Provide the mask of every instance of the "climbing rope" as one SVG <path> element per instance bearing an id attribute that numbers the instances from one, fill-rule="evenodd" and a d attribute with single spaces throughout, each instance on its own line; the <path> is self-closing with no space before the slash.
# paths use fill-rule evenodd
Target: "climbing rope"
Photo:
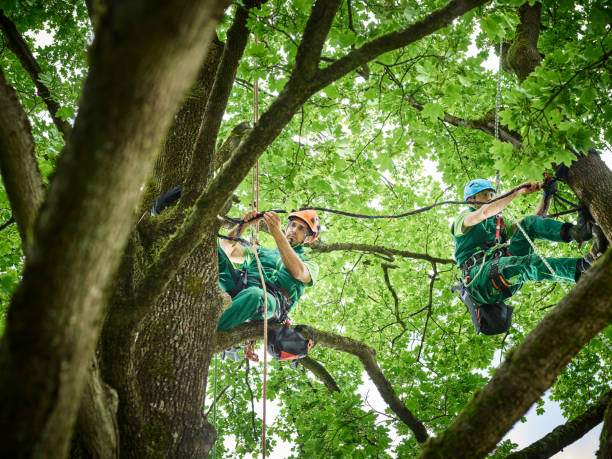
<path id="1" fill-rule="evenodd" d="M 496 102 L 495 109 L 494 132 L 495 140 L 499 140 L 499 115 L 501 99 L 501 87 L 502 65 L 502 57 L 503 41 L 503 37 L 500 37 L 499 50 L 499 57 L 497 77 Z M 501 182 L 500 175 L 500 171 L 498 168 L 496 171 L 496 194 L 499 194 Z"/>
<path id="2" fill-rule="evenodd" d="M 254 228 L 252 226 L 252 248 L 257 265 L 264 296 L 264 339 L 263 362 L 263 376 L 262 425 L 262 457 L 266 459 L 266 410 L 267 388 L 267 352 L 268 340 L 267 336 L 268 328 L 268 301 L 266 284 L 262 268 L 257 251 L 257 246 L 259 238 L 259 221 L 256 221 Z M 266 212 L 259 212 L 260 185 L 259 180 L 260 175 L 259 166 L 259 160 L 257 159 L 252 170 L 251 208 L 256 211 L 258 216 L 262 215 Z M 253 103 L 253 125 L 255 126 L 259 120 L 259 95 L 258 80 L 256 77 L 254 82 Z M 246 222 L 240 222 L 237 237 L 242 226 Z M 254 36 L 254 44 L 258 44 L 257 36 Z"/>
<path id="3" fill-rule="evenodd" d="M 327 208 L 310 206 L 306 207 L 300 207 L 299 210 L 312 210 L 336 214 L 355 218 L 366 219 L 394 219 L 401 218 L 425 212 L 439 206 L 446 205 L 455 205 L 490 204 L 504 198 L 521 189 L 530 187 L 528 185 L 520 185 L 507 192 L 489 201 L 462 201 L 450 200 L 438 202 L 428 206 L 399 214 L 391 215 L 368 215 L 349 212 Z M 231 223 L 239 225 L 243 225 L 260 218 L 265 212 L 287 213 L 286 210 L 273 209 L 259 212 L 252 218 L 245 220 L 224 216 L 223 219 Z M 225 239 L 237 241 L 250 245 L 250 242 L 236 237 L 220 236 Z"/>
<path id="4" fill-rule="evenodd" d="M 262 454 L 265 459 L 266 455 L 266 401 L 267 389 L 266 385 L 267 375 L 267 348 L 268 342 L 267 338 L 268 324 L 268 304 L 267 289 L 261 264 L 257 252 L 257 248 L 254 240 L 252 244 L 254 254 L 258 269 L 259 274 L 264 296 L 264 310 L 263 314 L 264 318 L 264 341 L 263 362 L 264 366 L 263 373 L 263 411 L 262 416 L 263 420 L 262 431 Z"/>

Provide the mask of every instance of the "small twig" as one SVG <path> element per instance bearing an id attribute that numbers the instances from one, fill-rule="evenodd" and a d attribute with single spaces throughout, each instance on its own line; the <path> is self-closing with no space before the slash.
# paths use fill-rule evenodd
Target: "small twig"
<path id="1" fill-rule="evenodd" d="M 11 218 L 6 222 L 0 226 L 0 231 L 4 230 L 5 229 L 9 226 L 15 223 L 14 217 L 12 215 Z"/>

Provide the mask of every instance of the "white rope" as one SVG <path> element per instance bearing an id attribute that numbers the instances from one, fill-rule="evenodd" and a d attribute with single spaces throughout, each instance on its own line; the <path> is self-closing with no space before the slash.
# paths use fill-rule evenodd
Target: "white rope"
<path id="1" fill-rule="evenodd" d="M 499 113 L 501 98 L 501 85 L 502 63 L 502 56 L 503 38 L 500 37 L 499 52 L 499 57 L 497 77 L 496 107 L 495 110 L 495 124 L 494 129 L 495 139 L 499 141 Z"/>
<path id="2" fill-rule="evenodd" d="M 502 64 L 502 55 L 503 39 L 504 38 L 500 37 L 499 52 L 499 57 L 497 77 L 496 104 L 495 109 L 494 132 L 495 139 L 499 141 L 499 115 L 501 99 L 501 86 Z M 499 168 L 496 171 L 496 194 L 499 194 L 501 185 L 500 172 Z M 498 156 L 497 160 L 501 159 Z"/>

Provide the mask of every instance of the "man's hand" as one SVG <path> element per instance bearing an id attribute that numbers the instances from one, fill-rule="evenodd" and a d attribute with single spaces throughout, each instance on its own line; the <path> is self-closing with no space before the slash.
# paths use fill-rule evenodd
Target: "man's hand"
<path id="1" fill-rule="evenodd" d="M 245 213 L 242 219 L 245 222 L 242 227 L 242 231 L 243 231 L 250 226 L 254 224 L 263 217 L 261 215 L 258 217 L 259 212 L 255 210 L 250 210 Z M 252 221 L 247 221 L 250 220 L 253 219 Z"/>
<path id="2" fill-rule="evenodd" d="M 524 182 L 524 183 L 519 186 L 522 187 L 526 185 L 528 185 L 524 188 L 522 188 L 518 189 L 516 193 L 517 195 L 522 194 L 531 194 L 540 190 L 541 188 L 541 183 L 539 182 Z"/>
<path id="3" fill-rule="evenodd" d="M 267 225 L 270 232 L 272 236 L 279 235 L 283 234 L 281 227 L 281 220 L 279 216 L 276 212 L 270 211 L 263 214 L 263 218 Z"/>

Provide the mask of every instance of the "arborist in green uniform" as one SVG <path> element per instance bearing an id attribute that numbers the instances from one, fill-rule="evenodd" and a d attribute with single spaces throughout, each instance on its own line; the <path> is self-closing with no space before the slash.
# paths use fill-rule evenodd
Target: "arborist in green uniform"
<path id="1" fill-rule="evenodd" d="M 311 286 L 317 277 L 319 268 L 316 263 L 304 257 L 304 249 L 302 244 L 313 242 L 320 232 L 319 218 L 314 210 L 304 210 L 291 213 L 288 218 L 289 222 L 284 232 L 281 227 L 281 220 L 277 213 L 270 211 L 258 216 L 256 211 L 247 212 L 242 219 L 246 222 L 239 228 L 243 230 L 263 219 L 276 243 L 277 249 L 257 248 L 257 253 L 262 267 L 268 295 L 268 318 L 282 320 L 288 311 L 294 307 L 301 296 L 305 286 Z M 232 305 L 222 315 L 218 325 L 218 330 L 226 330 L 248 320 L 263 320 L 264 294 L 255 258 L 251 248 L 241 246 L 236 241 L 223 239 L 218 247 L 219 263 L 219 284 L 232 298 Z M 235 226 L 227 235 L 234 238 L 238 234 L 239 226 Z"/>
<path id="2" fill-rule="evenodd" d="M 474 204 L 460 214 L 455 220 L 451 229 L 455 244 L 455 259 L 462 272 L 462 276 L 476 305 L 499 303 L 515 294 L 526 281 L 554 281 L 558 279 L 563 282 L 574 283 L 604 251 L 608 242 L 596 236 L 591 251 L 581 258 L 545 258 L 557 275 L 552 274 L 538 255 L 534 254 L 530 244 L 515 224 L 507 225 L 500 213 L 514 199 L 520 195 L 534 193 L 542 188 L 540 182 L 526 182 L 506 197 L 488 204 Z M 568 243 L 573 240 L 580 243 L 592 238 L 592 227 L 586 224 L 575 225 L 558 221 L 550 218 L 543 218 L 538 215 L 545 204 L 543 198 L 536 209 L 535 215 L 527 216 L 518 221 L 531 240 L 538 239 Z M 482 179 L 469 181 L 464 190 L 464 200 L 487 202 L 495 197 L 495 189 L 489 181 Z"/>

